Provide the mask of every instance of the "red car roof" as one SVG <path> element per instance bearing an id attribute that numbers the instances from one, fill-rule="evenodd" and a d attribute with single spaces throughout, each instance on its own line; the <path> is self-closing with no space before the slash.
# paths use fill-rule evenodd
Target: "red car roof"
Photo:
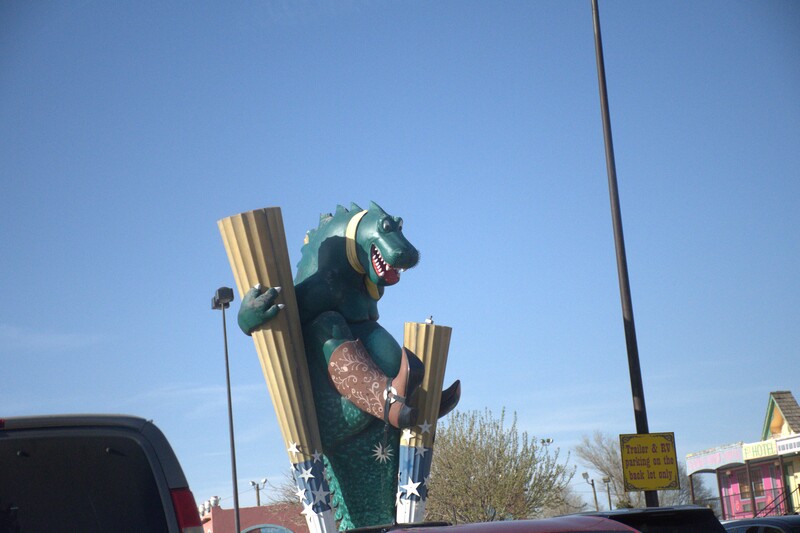
<path id="1" fill-rule="evenodd" d="M 411 527 L 391 530 L 409 533 L 537 533 L 618 532 L 636 532 L 639 531 L 623 524 L 604 518 L 588 516 L 565 516 L 556 518 L 533 520 L 499 521 L 480 523 L 462 524 L 450 526 L 415 528 Z"/>

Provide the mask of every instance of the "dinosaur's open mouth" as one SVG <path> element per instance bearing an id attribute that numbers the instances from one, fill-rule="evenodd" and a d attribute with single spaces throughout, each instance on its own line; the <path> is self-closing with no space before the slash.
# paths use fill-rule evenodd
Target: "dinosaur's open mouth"
<path id="1" fill-rule="evenodd" d="M 400 270 L 394 268 L 384 260 L 379 249 L 373 244 L 371 247 L 371 259 L 373 268 L 377 275 L 382 278 L 386 285 L 392 285 L 397 283 L 400 278 Z"/>

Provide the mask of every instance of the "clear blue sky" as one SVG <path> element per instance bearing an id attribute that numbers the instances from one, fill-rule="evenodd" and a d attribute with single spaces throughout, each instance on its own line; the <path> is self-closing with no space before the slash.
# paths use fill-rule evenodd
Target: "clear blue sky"
<path id="1" fill-rule="evenodd" d="M 217 494 L 232 506 L 221 317 L 209 304 L 217 287 L 235 285 L 215 222 L 225 216 L 264 206 L 281 206 L 294 266 L 305 231 L 337 204 L 376 202 L 405 220 L 405 233 L 422 252 L 422 262 L 381 300 L 381 323 L 400 339 L 404 321 L 434 320 L 454 328 L 447 379 L 463 381 L 462 408 L 517 412 L 521 428 L 568 451 L 585 433 L 635 433 L 608 196 L 589 0 L 534 2 L 261 1 L 257 2 L 87 2 L 1 2 L 0 7 L 0 291 L 6 303 L 0 309 L 0 416 L 96 411 L 130 413 L 155 420 L 177 451 L 198 502 Z M 621 204 L 642 370 L 651 431 L 675 431 L 679 455 L 730 442 L 758 440 L 770 390 L 791 389 L 800 397 L 800 243 L 800 3 L 789 1 L 600 2 Z M 255 503 L 248 480 L 280 479 L 289 464 L 252 342 L 232 327 L 229 336 L 242 505 Z"/>

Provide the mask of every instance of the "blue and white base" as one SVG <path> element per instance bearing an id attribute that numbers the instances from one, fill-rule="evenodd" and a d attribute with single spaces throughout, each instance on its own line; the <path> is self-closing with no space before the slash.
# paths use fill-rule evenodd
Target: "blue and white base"
<path id="1" fill-rule="evenodd" d="M 296 494 L 303 505 L 303 514 L 311 533 L 333 533 L 338 532 L 330 503 L 330 491 L 325 475 L 323 462 L 320 454 L 315 454 L 315 458 L 299 463 L 292 463 L 292 472 L 297 490 Z"/>
<path id="2" fill-rule="evenodd" d="M 421 446 L 412 446 L 401 444 L 399 452 L 399 463 L 396 519 L 398 523 L 418 523 L 424 521 L 425 505 L 428 494 L 428 481 L 430 474 L 432 455 L 432 449 Z"/>

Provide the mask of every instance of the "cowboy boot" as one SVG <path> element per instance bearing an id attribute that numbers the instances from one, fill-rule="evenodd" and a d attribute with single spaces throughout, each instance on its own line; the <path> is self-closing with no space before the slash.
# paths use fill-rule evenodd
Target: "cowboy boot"
<path id="1" fill-rule="evenodd" d="M 438 418 L 442 418 L 451 412 L 459 402 L 461 393 L 461 387 L 460 380 L 456 380 L 450 387 L 442 391 L 438 415 Z"/>
<path id="2" fill-rule="evenodd" d="M 395 378 L 387 377 L 372 359 L 360 340 L 345 342 L 336 348 L 331 355 L 328 366 L 328 372 L 332 383 L 339 393 L 363 411 L 376 417 L 397 428 L 410 427 L 416 423 L 417 409 L 410 406 L 424 375 L 424 367 L 420 360 L 410 351 L 403 348 L 399 372 Z"/>

